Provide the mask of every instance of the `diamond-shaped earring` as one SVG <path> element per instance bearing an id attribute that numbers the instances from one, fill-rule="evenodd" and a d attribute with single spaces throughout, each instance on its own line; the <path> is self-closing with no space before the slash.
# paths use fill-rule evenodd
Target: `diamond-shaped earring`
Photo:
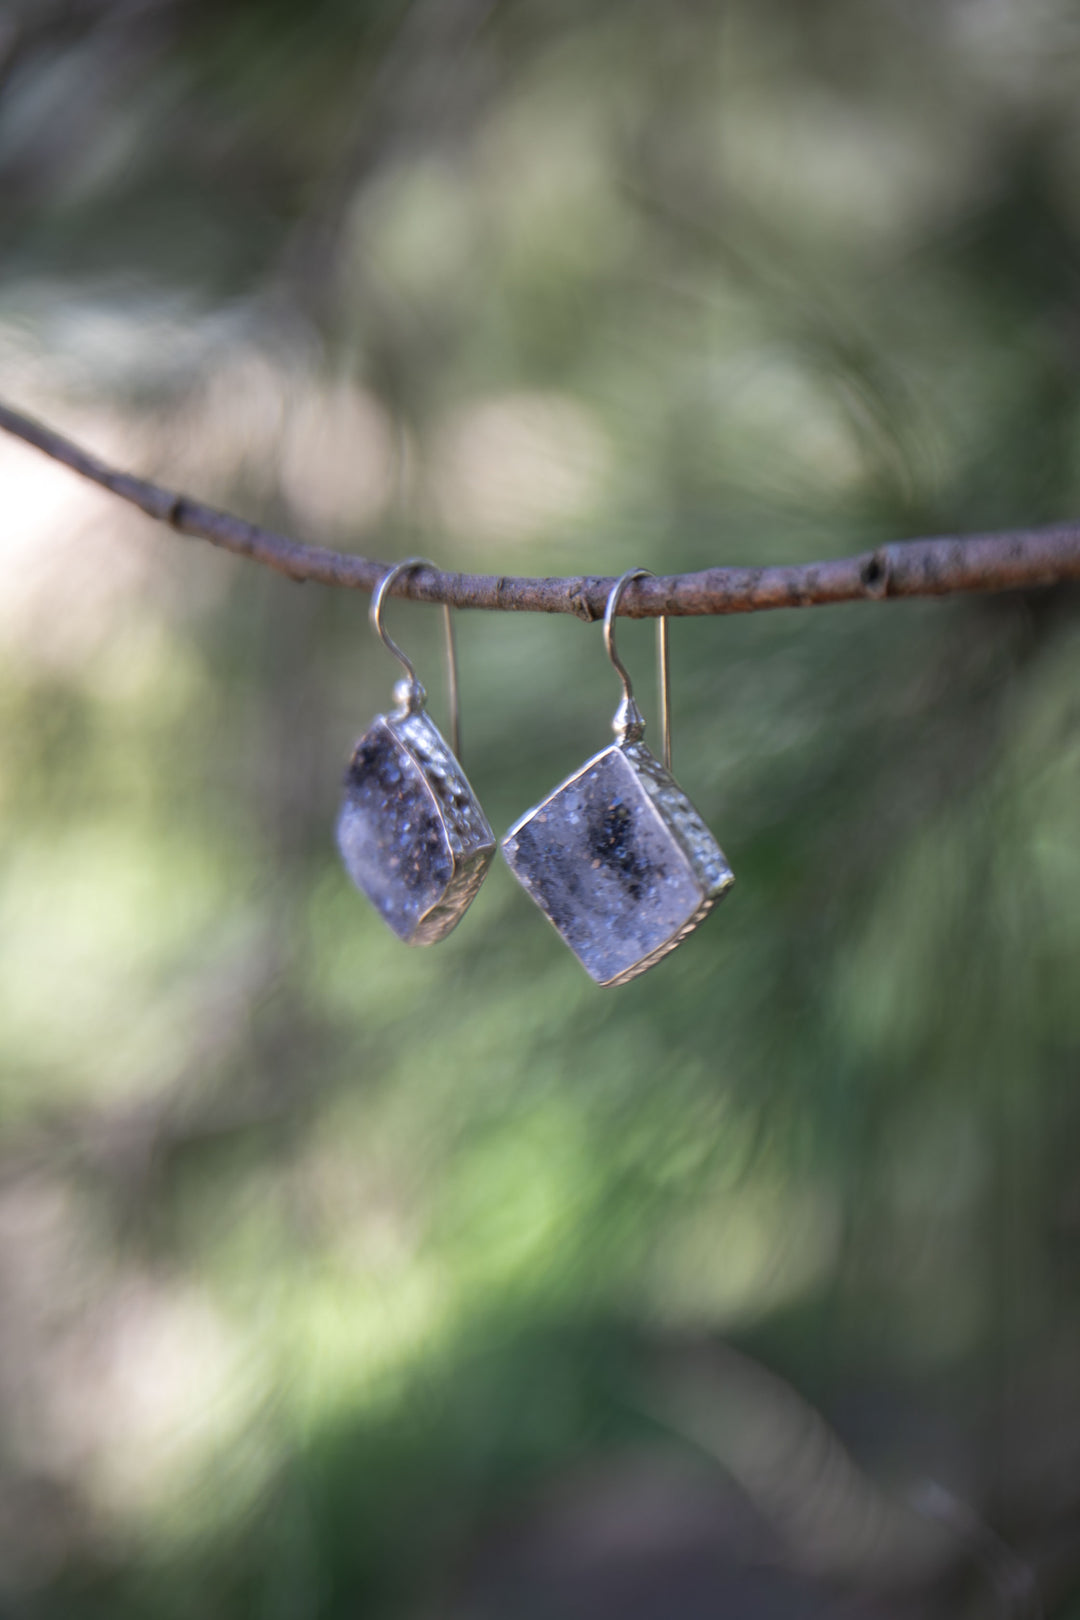
<path id="1" fill-rule="evenodd" d="M 426 565 L 424 559 L 412 558 L 393 566 L 382 579 L 372 599 L 370 617 L 373 628 L 404 667 L 407 677 L 393 688 L 397 706 L 390 714 L 377 716 L 355 746 L 346 774 L 336 837 L 347 872 L 396 934 L 409 945 L 430 945 L 444 938 L 456 925 L 477 893 L 495 852 L 495 837 L 459 762 L 459 715 L 456 653 L 450 607 L 444 605 L 452 747 L 448 745 L 425 711 L 426 695 L 411 662 L 387 633 L 382 622 L 383 601 L 394 580 L 407 570 Z"/>
<path id="2" fill-rule="evenodd" d="M 614 621 L 625 586 L 651 571 L 635 568 L 618 579 L 608 598 L 604 622 L 605 647 L 623 685 L 623 697 L 612 724 L 617 740 L 592 758 L 517 822 L 501 842 L 510 869 L 599 985 L 623 984 L 658 962 L 699 925 L 735 880 L 722 850 L 670 772 L 669 693 L 666 619 L 658 620 L 663 732 L 663 765 L 644 744 L 644 722 L 633 696 L 631 680 L 615 649 Z"/>

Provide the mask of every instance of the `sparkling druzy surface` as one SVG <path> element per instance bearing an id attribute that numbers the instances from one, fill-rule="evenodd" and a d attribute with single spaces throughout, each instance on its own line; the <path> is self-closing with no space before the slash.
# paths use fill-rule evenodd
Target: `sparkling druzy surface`
<path id="1" fill-rule="evenodd" d="M 400 938 L 411 940 L 424 916 L 441 900 L 454 874 L 455 861 L 443 821 L 421 769 L 381 716 L 357 743 L 345 779 L 345 792 L 337 830 L 339 847 L 349 875 Z"/>
<path id="2" fill-rule="evenodd" d="M 698 923 L 733 880 L 725 859 L 688 800 L 643 744 L 605 749 L 518 823 L 502 842 L 510 867 L 597 983 L 612 984 L 634 977 L 673 948 Z"/>
<path id="3" fill-rule="evenodd" d="M 457 759 L 420 703 L 377 718 L 357 744 L 346 775 L 338 831 L 338 843 L 348 872 L 398 936 L 411 945 L 430 945 L 445 937 L 456 925 L 475 896 L 494 855 L 495 837 Z"/>

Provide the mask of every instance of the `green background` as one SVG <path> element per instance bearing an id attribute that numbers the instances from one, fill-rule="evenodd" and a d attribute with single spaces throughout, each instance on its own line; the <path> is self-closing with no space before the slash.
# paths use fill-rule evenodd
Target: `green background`
<path id="1" fill-rule="evenodd" d="M 697 1615 L 682 1580 L 689 1507 L 727 1481 L 782 1535 L 793 1616 L 819 1578 L 887 1587 L 895 1571 L 865 1516 L 937 1480 L 1038 1570 L 1049 1614 L 1074 1614 L 1080 1493 L 1080 839 L 1080 643 L 1075 592 L 861 605 L 672 624 L 675 769 L 737 872 L 732 896 L 673 957 L 625 989 L 597 991 L 499 862 L 458 931 L 435 951 L 405 951 L 345 880 L 332 841 L 340 777 L 352 741 L 388 702 L 396 668 L 368 631 L 365 597 L 287 581 L 151 526 L 16 444 L 0 444 L 0 1598 L 5 1617 Z M 9 2 L 0 11 L 0 371 L 3 395 L 122 464 L 319 544 L 497 574 L 605 573 L 812 560 L 905 538 L 1067 519 L 1080 503 L 1080 17 L 1067 2 L 429 0 Z M 466 768 L 497 832 L 603 744 L 619 693 L 596 627 L 564 617 L 459 615 Z M 626 1569 L 657 1536 L 670 1557 L 653 1603 L 640 1582 L 613 1598 L 574 1575 L 610 1503 Z M 836 1473 L 798 1444 L 812 1406 L 829 1416 L 858 1470 L 825 1535 L 812 1527 Z M 438 613 L 394 602 L 387 616 L 444 716 Z M 620 631 L 656 741 L 650 629 Z M 1001 1613 L 984 1568 L 940 1612 Z"/>

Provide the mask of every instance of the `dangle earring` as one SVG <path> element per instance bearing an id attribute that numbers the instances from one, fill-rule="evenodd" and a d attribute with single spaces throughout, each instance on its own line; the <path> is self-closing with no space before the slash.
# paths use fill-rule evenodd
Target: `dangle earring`
<path id="1" fill-rule="evenodd" d="M 670 772 L 669 694 L 666 619 L 658 620 L 663 765 L 642 741 L 645 729 L 628 674 L 615 649 L 614 620 L 626 584 L 652 571 L 636 568 L 621 576 L 612 589 L 605 609 L 604 636 L 607 653 L 621 680 L 624 694 L 613 721 L 616 742 L 593 757 L 510 829 L 501 846 L 511 870 L 597 983 L 605 986 L 625 983 L 658 962 L 698 926 L 735 880 L 724 854 Z"/>
<path id="2" fill-rule="evenodd" d="M 400 662 L 408 677 L 394 685 L 395 710 L 376 717 L 357 743 L 345 775 L 343 801 L 337 825 L 337 841 L 348 874 L 398 936 L 409 945 L 430 945 L 442 939 L 454 928 L 477 893 L 493 857 L 496 839 L 459 763 L 459 713 L 456 653 L 450 607 L 444 604 L 452 748 L 446 742 L 425 711 L 426 695 L 411 662 L 386 632 L 382 622 L 383 601 L 391 584 L 405 571 L 427 565 L 424 559 L 410 558 L 395 565 L 385 574 L 371 600 L 370 622 L 384 644 Z"/>

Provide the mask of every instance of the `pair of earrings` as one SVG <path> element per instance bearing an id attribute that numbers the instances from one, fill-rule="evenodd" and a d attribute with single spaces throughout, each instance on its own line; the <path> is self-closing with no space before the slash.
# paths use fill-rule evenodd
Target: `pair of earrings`
<path id="1" fill-rule="evenodd" d="M 514 824 L 501 843 L 509 867 L 595 981 L 604 986 L 625 983 L 655 964 L 696 928 L 735 880 L 720 847 L 671 774 L 666 619 L 658 620 L 662 705 L 662 764 L 644 744 L 644 721 L 634 698 L 630 677 L 615 648 L 614 621 L 625 586 L 650 571 L 633 568 L 617 581 L 608 597 L 604 621 L 605 647 L 624 689 L 613 723 L 615 739 Z M 372 596 L 371 625 L 407 673 L 394 689 L 396 709 L 375 719 L 356 745 L 347 770 L 337 835 L 346 870 L 398 936 L 410 945 L 434 944 L 453 929 L 475 896 L 495 853 L 496 838 L 459 762 L 458 686 L 451 610 L 444 604 L 452 746 L 447 744 L 425 711 L 426 696 L 411 662 L 384 630 L 382 607 L 392 582 L 425 561 L 413 557 L 391 567 Z"/>

